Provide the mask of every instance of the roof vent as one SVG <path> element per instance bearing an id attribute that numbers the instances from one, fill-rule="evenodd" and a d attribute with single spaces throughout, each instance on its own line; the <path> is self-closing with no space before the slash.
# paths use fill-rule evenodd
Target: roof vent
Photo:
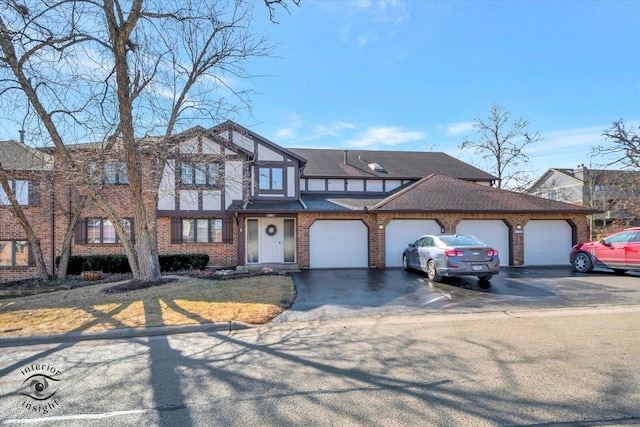
<path id="1" fill-rule="evenodd" d="M 387 171 L 379 164 L 377 163 L 369 163 L 368 166 L 372 171 L 378 172 L 382 172 L 383 173 Z"/>

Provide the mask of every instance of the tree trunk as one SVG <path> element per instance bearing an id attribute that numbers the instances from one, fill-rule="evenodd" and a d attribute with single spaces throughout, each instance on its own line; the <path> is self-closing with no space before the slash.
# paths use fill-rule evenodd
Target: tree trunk
<path id="1" fill-rule="evenodd" d="M 82 195 L 80 197 L 72 215 L 70 218 L 69 223 L 64 238 L 61 250 L 61 254 L 59 260 L 56 275 L 57 279 L 64 279 L 67 274 L 68 264 L 71 253 L 71 244 L 75 231 L 75 230 L 88 196 Z"/>
<path id="2" fill-rule="evenodd" d="M 24 211 L 18 202 L 13 191 L 9 186 L 7 173 L 0 162 L 0 185 L 11 203 L 13 212 L 19 221 L 26 235 L 28 241 L 31 254 L 35 261 L 37 272 L 37 278 L 44 280 L 48 280 L 49 276 L 40 245 L 36 235 Z"/>

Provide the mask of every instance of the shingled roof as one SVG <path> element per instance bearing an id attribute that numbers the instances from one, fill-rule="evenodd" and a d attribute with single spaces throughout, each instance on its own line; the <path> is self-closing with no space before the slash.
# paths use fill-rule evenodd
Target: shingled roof
<path id="1" fill-rule="evenodd" d="M 290 148 L 289 150 L 308 160 L 301 176 L 306 177 L 373 177 L 403 179 L 420 179 L 428 175 L 433 174 L 452 176 L 456 178 L 473 181 L 495 181 L 496 177 L 446 154 L 442 152 L 383 151 L 363 150 L 353 150 Z M 384 171 L 375 171 L 368 165 L 377 163 Z M 345 162 L 345 152 L 347 161 Z"/>
<path id="2" fill-rule="evenodd" d="M 583 181 L 588 180 L 590 185 L 614 185 L 620 183 L 629 183 L 640 179 L 640 171 L 619 170 L 597 169 L 584 169 L 586 176 L 580 177 L 576 175 L 575 170 L 571 169 L 566 169 L 556 168 L 556 170 L 574 178 Z"/>
<path id="3" fill-rule="evenodd" d="M 53 166 L 53 162 L 52 157 L 45 153 L 28 146 L 23 143 L 11 140 L 0 141 L 0 162 L 5 170 L 10 171 L 34 171 L 51 170 Z"/>
<path id="4" fill-rule="evenodd" d="M 593 209 L 515 192 L 503 190 L 458 179 L 440 175 L 430 175 L 388 197 L 368 210 L 381 211 L 460 212 L 474 212 L 543 213 L 578 213 L 587 215 L 601 212 Z"/>

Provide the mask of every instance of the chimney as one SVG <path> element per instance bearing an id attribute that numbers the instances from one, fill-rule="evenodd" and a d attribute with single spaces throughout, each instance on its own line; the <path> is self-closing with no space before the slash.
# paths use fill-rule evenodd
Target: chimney
<path id="1" fill-rule="evenodd" d="M 581 164 L 574 168 L 573 174 L 575 178 L 581 181 L 584 181 L 585 177 L 585 171 L 588 169 L 583 165 L 585 164 Z"/>
<path id="2" fill-rule="evenodd" d="M 20 143 L 24 144 L 24 136 L 25 132 L 22 128 L 20 131 L 19 129 L 20 139 Z"/>
<path id="3" fill-rule="evenodd" d="M 344 152 L 343 162 L 345 165 L 348 164 L 348 150 L 345 149 Z"/>

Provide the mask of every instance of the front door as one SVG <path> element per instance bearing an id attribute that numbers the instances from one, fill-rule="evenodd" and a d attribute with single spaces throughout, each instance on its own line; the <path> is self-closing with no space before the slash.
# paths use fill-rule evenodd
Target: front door
<path id="1" fill-rule="evenodd" d="M 284 239 L 283 220 L 282 218 L 261 218 L 260 222 L 261 244 L 261 262 L 266 263 L 281 263 L 284 259 L 284 247 L 283 243 Z"/>

